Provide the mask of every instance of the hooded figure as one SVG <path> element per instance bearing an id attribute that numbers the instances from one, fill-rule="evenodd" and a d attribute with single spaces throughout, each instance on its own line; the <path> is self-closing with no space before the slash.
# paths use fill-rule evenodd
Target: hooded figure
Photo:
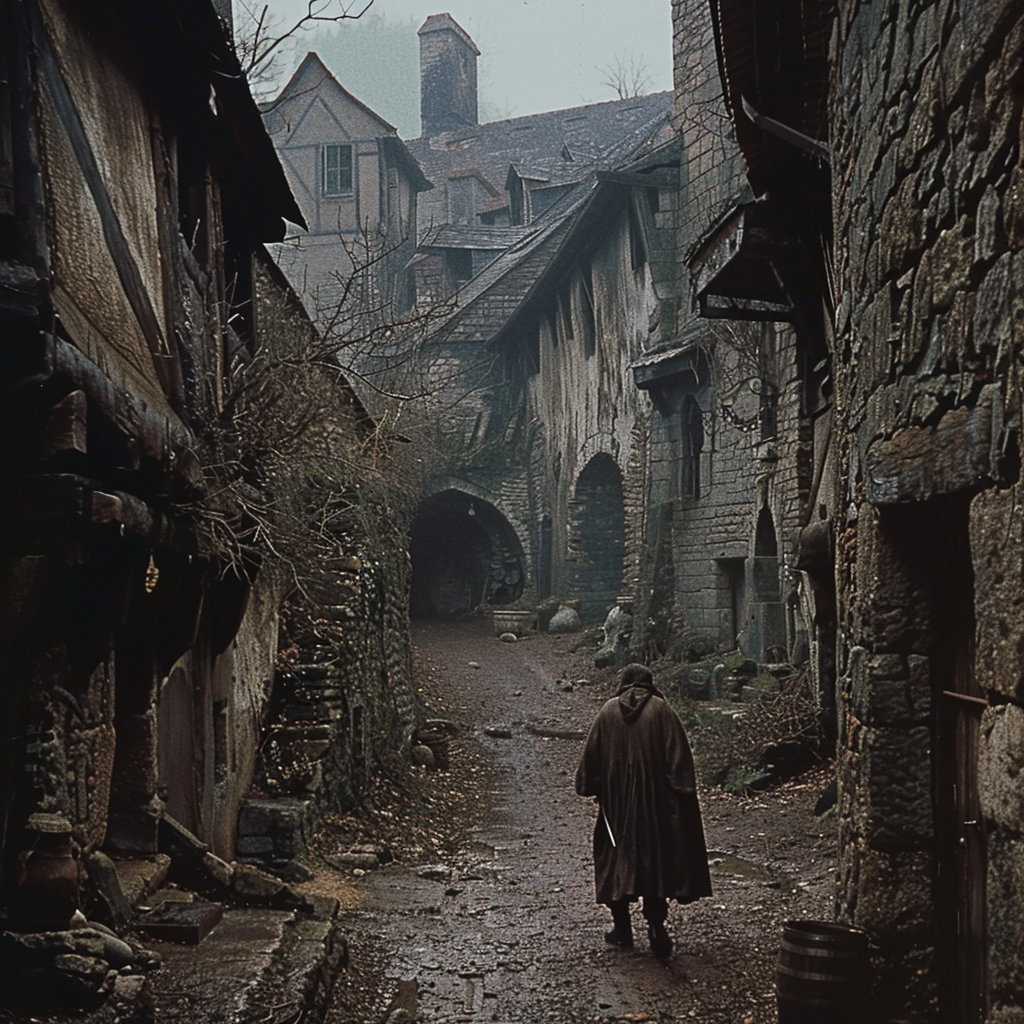
<path id="1" fill-rule="evenodd" d="M 669 957 L 673 945 L 665 929 L 668 898 L 685 904 L 712 894 L 693 760 L 687 737 L 678 716 L 655 687 L 649 668 L 634 663 L 622 669 L 618 694 L 603 705 L 590 730 L 576 776 L 576 793 L 596 797 L 600 809 L 593 836 L 596 901 L 610 906 L 615 927 L 605 935 L 608 943 L 626 947 L 633 945 L 629 903 L 641 897 L 652 950 L 660 958 Z"/>

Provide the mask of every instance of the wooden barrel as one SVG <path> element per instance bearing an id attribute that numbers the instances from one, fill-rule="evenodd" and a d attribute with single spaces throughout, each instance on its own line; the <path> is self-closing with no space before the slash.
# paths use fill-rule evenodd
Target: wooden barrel
<path id="1" fill-rule="evenodd" d="M 779 1024 L 862 1024 L 866 1020 L 867 991 L 870 979 L 867 935 L 863 930 L 846 925 L 815 921 L 789 921 L 785 924 L 776 969 L 776 981 Z"/>

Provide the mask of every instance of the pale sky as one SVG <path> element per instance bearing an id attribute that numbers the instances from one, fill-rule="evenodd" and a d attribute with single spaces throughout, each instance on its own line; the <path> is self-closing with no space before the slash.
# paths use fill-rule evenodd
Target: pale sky
<path id="1" fill-rule="evenodd" d="M 481 98 L 508 117 L 529 114 L 618 98 L 614 90 L 604 83 L 610 67 L 641 68 L 647 81 L 643 93 L 672 89 L 671 0 L 437 0 L 374 0 L 371 10 L 391 21 L 415 20 L 417 28 L 430 14 L 449 13 L 470 35 L 481 52 L 478 67 Z M 280 21 L 306 13 L 307 0 L 264 0 Z M 290 72 L 297 60 L 291 59 L 285 71 Z"/>

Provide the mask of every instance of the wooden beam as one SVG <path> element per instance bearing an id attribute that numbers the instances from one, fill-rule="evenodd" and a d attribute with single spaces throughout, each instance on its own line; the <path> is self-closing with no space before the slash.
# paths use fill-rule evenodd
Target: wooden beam
<path id="1" fill-rule="evenodd" d="M 110 422 L 137 446 L 140 456 L 162 463 L 194 489 L 204 490 L 204 481 L 198 461 L 192 453 L 194 436 L 177 417 L 154 410 L 140 397 L 123 388 L 119 388 L 98 366 L 73 345 L 53 334 L 45 337 L 45 367 L 50 374 L 65 374 L 86 394 L 90 407 Z"/>
<path id="2" fill-rule="evenodd" d="M 188 521 L 174 518 L 152 507 L 136 496 L 120 491 L 103 489 L 99 483 L 77 474 L 33 474 L 15 478 L 8 485 L 17 519 L 26 524 L 45 525 L 58 530 L 73 525 L 92 525 L 98 529 L 115 528 L 123 534 L 143 540 L 155 549 L 164 549 L 187 555 L 196 555 L 198 550 L 195 534 Z"/>
<path id="3" fill-rule="evenodd" d="M 64 397 L 51 408 L 45 432 L 35 451 L 36 456 L 45 460 L 64 453 L 73 451 L 85 454 L 87 450 L 87 400 L 84 390 L 75 390 Z"/>

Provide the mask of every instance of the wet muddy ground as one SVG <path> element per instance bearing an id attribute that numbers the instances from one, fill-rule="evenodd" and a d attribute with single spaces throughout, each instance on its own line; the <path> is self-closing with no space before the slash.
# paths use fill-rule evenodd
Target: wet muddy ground
<path id="1" fill-rule="evenodd" d="M 420 625 L 414 629 L 418 685 L 428 716 L 453 723 L 448 766 L 398 771 L 375 786 L 358 813 L 335 820 L 315 844 L 326 864 L 354 845 L 372 843 L 392 859 L 376 870 L 321 867 L 310 888 L 342 899 L 341 921 L 349 943 L 349 966 L 338 979 L 327 1021 L 333 1024 L 522 1022 L 702 1021 L 708 1024 L 775 1024 L 774 967 L 784 920 L 832 917 L 834 823 L 814 818 L 814 805 L 830 779 L 825 764 L 769 792 L 743 797 L 705 789 L 701 796 L 715 895 L 690 906 L 670 905 L 669 925 L 676 949 L 665 963 L 651 956 L 640 911 L 634 907 L 635 950 L 610 948 L 602 938 L 611 921 L 606 908 L 594 904 L 590 846 L 595 817 L 594 803 L 574 795 L 573 778 L 586 730 L 601 703 L 613 693 L 614 674 L 594 668 L 589 653 L 575 650 L 577 636 L 534 636 L 508 644 L 494 636 L 489 620 Z"/>

